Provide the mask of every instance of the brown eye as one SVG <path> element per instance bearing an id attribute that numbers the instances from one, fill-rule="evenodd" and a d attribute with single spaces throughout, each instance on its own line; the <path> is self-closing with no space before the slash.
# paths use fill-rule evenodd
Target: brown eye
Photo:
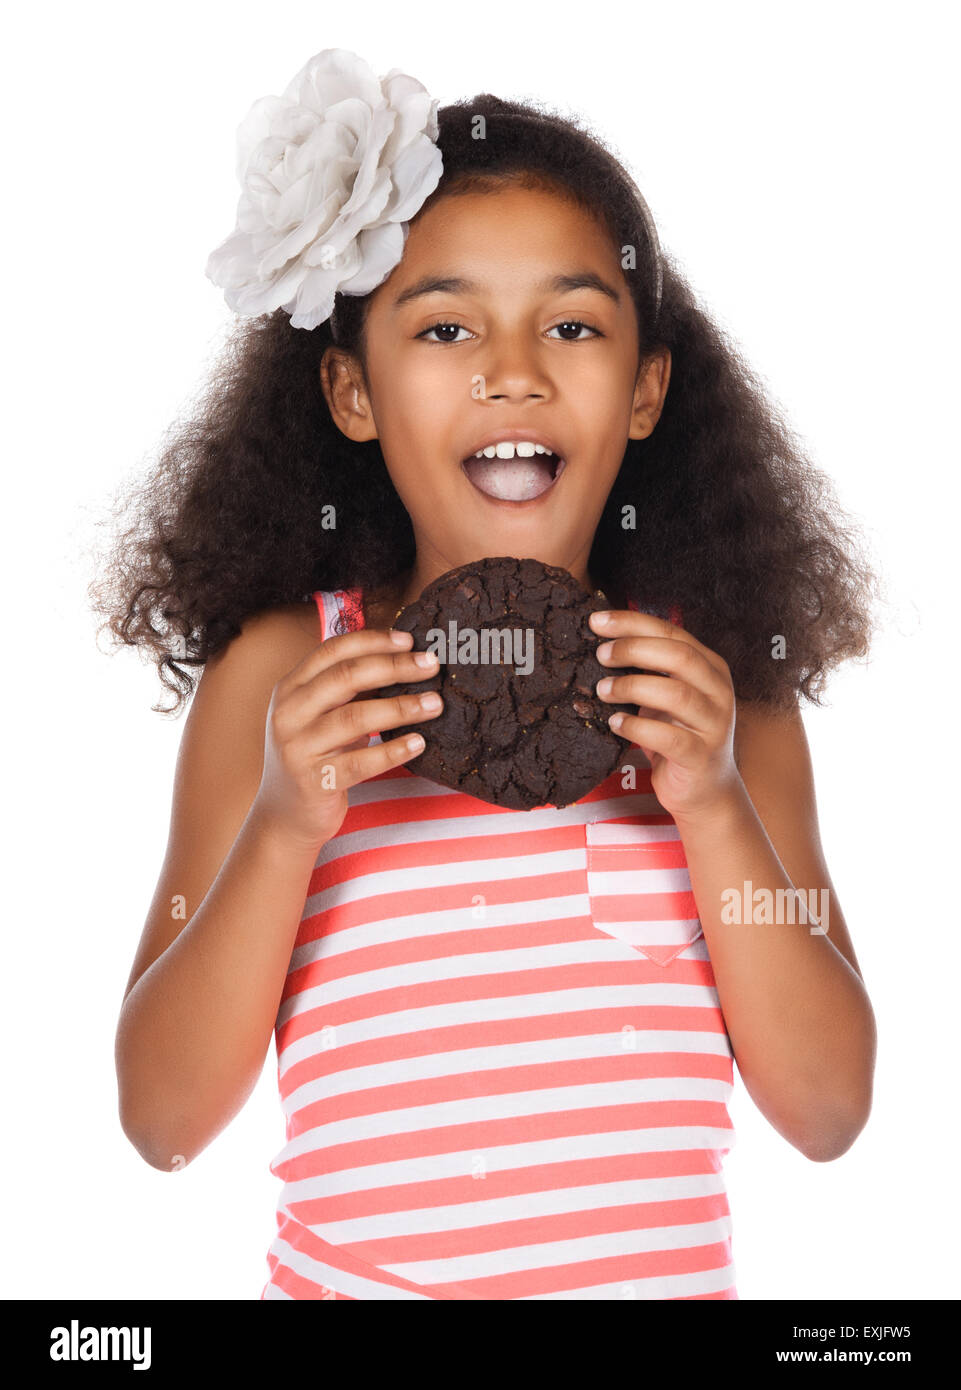
<path id="1" fill-rule="evenodd" d="M 448 329 L 458 331 L 464 326 L 455 322 L 447 321 L 440 321 L 427 328 L 417 335 L 418 338 L 426 338 L 426 335 Z M 453 343 L 458 340 L 451 337 L 440 337 L 432 341 Z"/>
<path id="2" fill-rule="evenodd" d="M 576 330 L 582 328 L 587 328 L 589 332 L 599 337 L 604 337 L 602 333 L 591 325 L 579 320 L 568 320 L 554 326 L 554 328 L 574 328 Z M 572 338 L 564 338 L 563 341 L 584 341 L 585 339 L 574 337 Z M 554 329 L 548 331 L 554 331 Z"/>

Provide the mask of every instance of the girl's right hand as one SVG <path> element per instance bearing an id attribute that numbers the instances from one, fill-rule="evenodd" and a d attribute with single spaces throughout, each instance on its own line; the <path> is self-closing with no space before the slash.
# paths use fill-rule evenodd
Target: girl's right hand
<path id="1" fill-rule="evenodd" d="M 267 715 L 263 776 L 252 808 L 266 823 L 289 839 L 318 849 L 338 832 L 348 809 L 348 788 L 418 755 L 423 746 L 410 748 L 406 739 L 395 738 L 367 747 L 370 734 L 438 715 L 444 704 L 436 692 L 354 701 L 358 692 L 397 683 L 428 679 L 440 670 L 434 653 L 411 651 L 413 636 L 401 632 L 406 651 L 383 629 L 366 628 L 327 638 L 274 686 Z M 426 708 L 420 701 L 433 695 L 437 708 Z"/>

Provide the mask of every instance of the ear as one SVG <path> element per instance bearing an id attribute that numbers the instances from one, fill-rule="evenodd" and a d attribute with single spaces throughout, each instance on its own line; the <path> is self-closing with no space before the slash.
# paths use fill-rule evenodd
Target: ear
<path id="1" fill-rule="evenodd" d="M 652 432 L 660 416 L 667 391 L 671 370 L 671 353 L 667 347 L 656 349 L 641 365 L 635 388 L 629 432 L 629 438 L 640 439 L 648 437 Z"/>
<path id="2" fill-rule="evenodd" d="M 323 354 L 320 366 L 320 381 L 332 418 L 346 437 L 356 442 L 370 441 L 378 437 L 363 370 L 357 356 L 342 349 L 328 347 Z"/>

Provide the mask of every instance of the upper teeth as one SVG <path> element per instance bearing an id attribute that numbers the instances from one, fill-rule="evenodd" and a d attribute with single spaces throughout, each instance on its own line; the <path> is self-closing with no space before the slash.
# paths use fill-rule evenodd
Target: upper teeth
<path id="1" fill-rule="evenodd" d="M 536 444 L 529 441 L 521 441 L 515 442 L 505 441 L 497 444 L 488 446 L 476 452 L 475 457 L 497 457 L 507 459 L 513 458 L 515 454 L 521 457 L 530 457 L 537 453 L 551 453 L 551 450 L 540 444 Z"/>

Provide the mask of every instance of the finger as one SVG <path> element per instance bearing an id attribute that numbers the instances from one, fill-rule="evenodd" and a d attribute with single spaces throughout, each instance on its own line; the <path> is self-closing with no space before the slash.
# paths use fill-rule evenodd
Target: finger
<path id="1" fill-rule="evenodd" d="M 603 700 L 618 704 L 633 704 L 662 712 L 705 736 L 711 736 L 727 724 L 715 701 L 687 682 L 672 677 L 632 672 L 624 675 L 607 677 L 596 686 L 597 694 Z M 600 689 L 607 681 L 612 682 L 607 690 Z"/>
<path id="2" fill-rule="evenodd" d="M 728 667 L 719 654 L 703 644 L 684 628 L 656 616 L 629 609 L 610 610 L 610 620 L 603 625 L 596 621 L 599 615 L 595 613 L 589 616 L 592 629 L 599 637 L 614 638 L 634 635 L 640 637 L 660 638 L 689 645 L 701 653 L 705 660 L 723 676 L 728 671 Z"/>
<path id="3" fill-rule="evenodd" d="M 693 643 L 659 637 L 625 636 L 612 640 L 609 652 L 603 642 L 595 655 L 602 666 L 631 667 L 678 678 L 689 683 L 718 703 L 729 702 L 732 690 L 729 673 L 722 674 Z"/>
<path id="4" fill-rule="evenodd" d="M 292 730 L 339 706 L 353 701 L 358 692 L 398 683 L 419 681 L 438 676 L 440 665 L 435 653 L 410 651 L 401 653 L 382 651 L 350 656 L 320 669 L 311 680 L 297 686 L 287 698 L 284 712 Z"/>
<path id="5" fill-rule="evenodd" d="M 417 756 L 423 751 L 425 744 L 424 735 L 412 734 L 367 747 L 361 747 L 325 754 L 320 769 L 324 776 L 330 790 L 343 790 L 377 776 L 392 767 Z"/>
<path id="6" fill-rule="evenodd" d="M 611 727 L 621 736 L 629 739 L 640 747 L 649 756 L 648 750 L 657 752 L 685 767 L 696 767 L 702 751 L 702 740 L 698 734 L 681 726 L 645 717 L 616 713 L 610 717 Z"/>
<path id="7" fill-rule="evenodd" d="M 379 651 L 390 652 L 401 652 L 413 646 L 413 635 L 405 632 L 386 631 L 374 628 L 364 628 L 328 637 L 309 652 L 284 676 L 284 681 L 291 690 L 312 680 L 318 673 L 355 652 Z M 394 642 L 391 632 L 403 640 Z"/>
<path id="8" fill-rule="evenodd" d="M 380 699 L 356 701 L 341 705 L 316 717 L 296 736 L 307 756 L 316 756 L 325 751 L 340 750 L 362 737 L 366 743 L 371 734 L 417 721 L 437 718 L 443 710 L 443 698 L 435 691 L 405 693 Z"/>

